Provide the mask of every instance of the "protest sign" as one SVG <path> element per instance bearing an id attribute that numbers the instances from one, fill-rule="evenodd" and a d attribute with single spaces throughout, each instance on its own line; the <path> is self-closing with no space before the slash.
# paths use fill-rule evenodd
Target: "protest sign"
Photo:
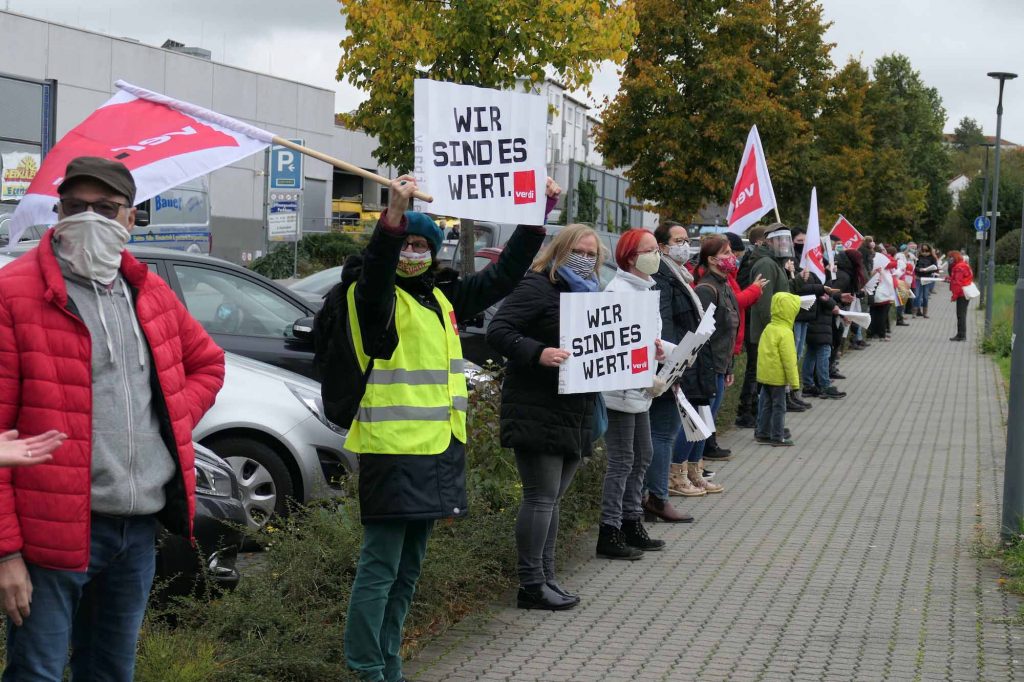
<path id="1" fill-rule="evenodd" d="M 687 332 L 681 341 L 669 354 L 658 373 L 658 378 L 668 385 L 675 383 L 683 374 L 687 368 L 693 364 L 701 347 L 711 338 L 715 328 L 714 316 L 715 304 L 710 302 L 695 332 Z"/>
<path id="2" fill-rule="evenodd" d="M 857 249 L 863 241 L 863 237 L 859 232 L 844 216 L 840 215 L 833 227 L 830 236 L 835 236 L 845 249 Z"/>
<path id="3" fill-rule="evenodd" d="M 676 405 L 681 418 L 684 435 L 688 442 L 696 442 L 705 440 L 710 437 L 713 432 L 713 419 L 707 420 L 711 410 L 705 411 L 703 406 L 699 409 L 692 406 L 685 397 L 682 391 L 677 389 L 674 393 L 676 400 Z"/>
<path id="4" fill-rule="evenodd" d="M 496 90 L 417 78 L 414 83 L 414 174 L 419 185 L 435 197 L 430 207 L 417 205 L 418 210 L 464 218 L 536 225 L 543 225 L 545 212 L 547 102 L 542 96 Z"/>
<path id="5" fill-rule="evenodd" d="M 564 293 L 560 297 L 560 346 L 571 354 L 559 369 L 559 394 L 565 394 L 652 387 L 655 374 L 655 340 L 660 322 L 658 293 L 651 291 L 635 292 Z"/>

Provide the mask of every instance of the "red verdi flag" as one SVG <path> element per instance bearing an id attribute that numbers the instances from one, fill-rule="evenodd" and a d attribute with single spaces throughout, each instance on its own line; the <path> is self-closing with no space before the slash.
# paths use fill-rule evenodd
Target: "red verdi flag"
<path id="1" fill-rule="evenodd" d="M 757 222 L 766 214 L 777 207 L 776 201 L 759 135 L 755 124 L 750 130 L 741 159 L 741 163 L 728 208 L 727 219 L 729 232 L 741 234 Z"/>
<path id="2" fill-rule="evenodd" d="M 120 161 L 131 171 L 137 187 L 136 203 L 141 202 L 169 189 L 258 152 L 271 144 L 274 134 L 215 112 L 119 81 L 115 95 L 62 138 L 46 156 L 11 220 L 10 243 L 15 245 L 28 226 L 55 223 L 56 215 L 52 210 L 57 198 L 57 189 L 69 161 L 80 156 L 97 156 Z"/>
<path id="3" fill-rule="evenodd" d="M 840 215 L 830 234 L 838 239 L 843 245 L 844 249 L 857 249 L 863 242 L 863 237 L 859 232 L 844 216 Z"/>

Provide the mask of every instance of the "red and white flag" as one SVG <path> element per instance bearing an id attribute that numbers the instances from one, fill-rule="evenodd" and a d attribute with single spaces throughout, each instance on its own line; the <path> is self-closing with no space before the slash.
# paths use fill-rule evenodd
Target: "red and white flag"
<path id="1" fill-rule="evenodd" d="M 859 232 L 844 216 L 840 215 L 832 229 L 830 236 L 835 236 L 845 249 L 857 249 L 863 242 L 863 237 Z"/>
<path id="2" fill-rule="evenodd" d="M 755 124 L 751 129 L 747 139 L 728 209 L 727 216 L 728 231 L 741 235 L 770 211 L 776 208 L 777 204 L 770 178 L 761 141 Z"/>
<path id="3" fill-rule="evenodd" d="M 799 265 L 801 269 L 805 268 L 818 277 L 824 285 L 826 278 L 818 214 L 818 210 L 816 194 L 816 188 L 812 188 L 807 230 L 801 260 Z"/>
<path id="4" fill-rule="evenodd" d="M 57 200 L 57 191 L 69 161 L 80 156 L 96 156 L 120 161 L 127 166 L 137 185 L 136 204 L 160 193 L 265 149 L 275 137 L 272 133 L 201 107 L 119 81 L 116 94 L 60 140 L 46 156 L 11 219 L 9 243 L 16 244 L 27 227 L 56 222 L 53 208 Z"/>

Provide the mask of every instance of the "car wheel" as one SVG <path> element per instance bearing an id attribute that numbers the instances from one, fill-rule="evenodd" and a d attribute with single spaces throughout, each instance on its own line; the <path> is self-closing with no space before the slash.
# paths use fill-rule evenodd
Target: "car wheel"
<path id="1" fill-rule="evenodd" d="M 288 500 L 293 496 L 294 488 L 291 474 L 279 455 L 270 447 L 258 441 L 244 438 L 229 438 L 210 443 L 208 447 L 230 464 L 236 475 L 248 525 L 252 529 L 262 528 L 273 515 L 286 515 Z"/>

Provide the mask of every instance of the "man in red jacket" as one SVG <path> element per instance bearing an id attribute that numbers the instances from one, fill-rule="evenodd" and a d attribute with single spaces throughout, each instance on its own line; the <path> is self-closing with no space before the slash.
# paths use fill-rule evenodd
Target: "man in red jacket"
<path id="1" fill-rule="evenodd" d="M 0 430 L 15 429 L 26 437 L 56 428 L 69 436 L 50 461 L 30 468 L 0 469 L 0 597 L 9 620 L 4 680 L 61 681 L 70 646 L 72 679 L 129 682 L 133 676 L 136 644 L 154 574 L 157 521 L 171 531 L 191 538 L 195 482 L 191 430 L 213 403 L 224 379 L 224 355 L 163 281 L 125 250 L 134 221 L 135 182 L 124 164 L 100 158 L 82 157 L 70 161 L 59 189 L 58 221 L 34 249 L 0 271 Z"/>

